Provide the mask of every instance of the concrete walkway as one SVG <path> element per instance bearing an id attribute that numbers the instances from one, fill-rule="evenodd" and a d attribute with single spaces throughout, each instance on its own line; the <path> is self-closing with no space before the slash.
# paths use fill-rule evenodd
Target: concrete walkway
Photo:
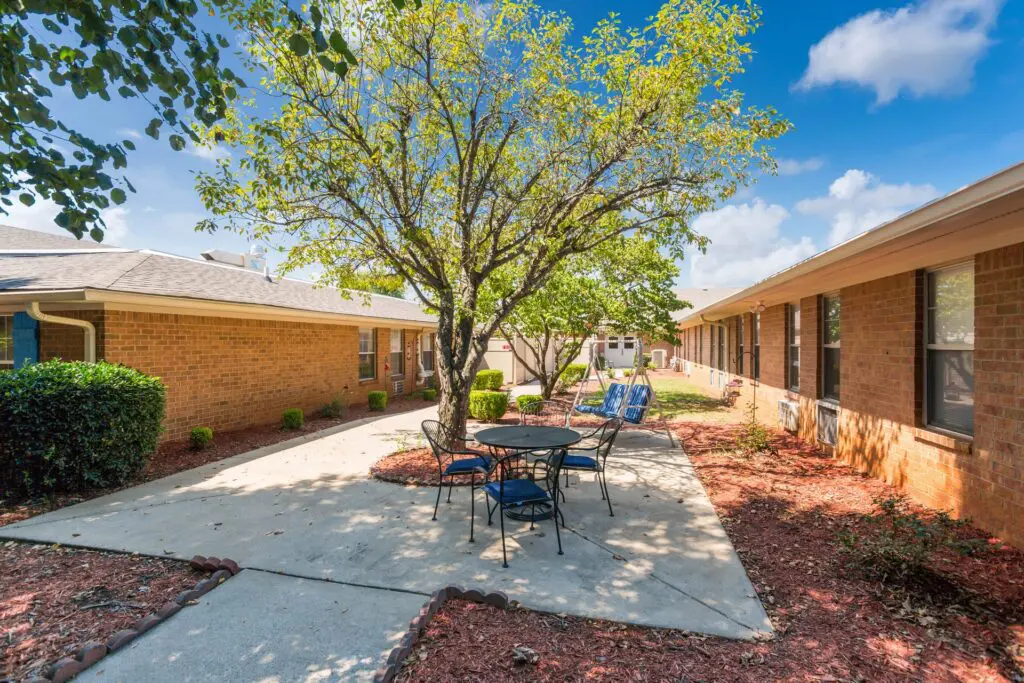
<path id="1" fill-rule="evenodd" d="M 129 680 L 148 672 L 149 680 L 346 680 L 370 674 L 429 593 L 447 583 L 504 591 L 530 608 L 743 638 L 772 628 L 688 459 L 662 435 L 630 430 L 621 433 L 609 465 L 609 484 L 617 516 L 611 518 L 590 475 L 575 483 L 563 508 L 570 531 L 563 531 L 564 556 L 557 555 L 553 523 L 543 522 L 531 533 L 527 524 L 507 523 L 510 569 L 502 569 L 499 527 L 487 527 L 482 494 L 478 494 L 476 543 L 469 544 L 469 497 L 467 489 L 455 489 L 450 506 L 443 502 L 436 522 L 430 520 L 436 489 L 398 486 L 367 479 L 367 468 L 382 455 L 419 443 L 419 422 L 433 415 L 429 409 L 353 424 L 322 438 L 269 447 L 2 528 L 0 536 L 184 558 L 197 554 L 230 557 L 249 570 L 211 593 L 202 605 L 186 610 L 89 673 L 102 679 Z M 199 632 L 212 627 L 223 635 L 192 649 L 178 643 L 179 635 Z M 332 593 L 348 611 L 329 607 Z M 246 624 L 240 636 L 230 623 L 239 619 Z M 274 650 L 268 665 L 255 653 Z M 315 636 L 302 630 L 304 625 L 318 629 Z M 274 600 L 257 599 L 272 592 Z"/>

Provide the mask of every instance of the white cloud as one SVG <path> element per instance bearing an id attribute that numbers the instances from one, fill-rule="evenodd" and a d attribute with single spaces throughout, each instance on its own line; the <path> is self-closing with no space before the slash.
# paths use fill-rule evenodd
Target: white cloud
<path id="1" fill-rule="evenodd" d="M 962 93 L 970 88 L 975 66 L 992 42 L 989 35 L 1004 0 L 923 0 L 895 10 L 874 10 L 854 18 L 833 30 L 809 50 L 809 66 L 794 89 L 804 90 L 841 83 L 849 83 L 874 90 L 878 106 L 889 103 L 905 91 L 916 97 L 929 95 Z"/>
<path id="2" fill-rule="evenodd" d="M 777 160 L 778 172 L 779 176 L 793 176 L 808 172 L 816 171 L 822 168 L 824 164 L 824 159 L 820 157 L 812 157 L 805 159 L 797 159 L 781 158 Z"/>
<path id="3" fill-rule="evenodd" d="M 120 129 L 116 131 L 118 135 L 138 140 L 143 138 L 142 134 L 138 131 L 134 129 L 127 128 L 125 129 Z"/>
<path id="4" fill-rule="evenodd" d="M 60 207 L 50 200 L 37 198 L 36 202 L 29 207 L 17 202 L 12 207 L 6 207 L 8 215 L 4 216 L 0 215 L 0 222 L 16 227 L 65 236 L 72 236 L 69 232 L 55 224 L 54 220 L 60 211 Z M 105 223 L 103 245 L 118 246 L 130 233 L 127 217 L 130 211 L 120 205 L 101 210 L 100 215 Z M 92 240 L 86 235 L 83 240 Z"/>
<path id="5" fill-rule="evenodd" d="M 876 176 L 862 170 L 851 169 L 831 183 L 827 196 L 801 200 L 796 206 L 796 210 L 802 213 L 822 217 L 830 221 L 829 245 L 835 245 L 937 197 L 939 193 L 935 187 L 929 184 L 915 185 L 908 183 L 898 185 L 882 183 Z"/>
<path id="6" fill-rule="evenodd" d="M 227 158 L 231 156 L 230 151 L 216 144 L 210 145 L 198 145 L 190 141 L 186 147 L 185 152 L 191 155 L 210 162 L 215 162 L 223 158 Z"/>
<path id="7" fill-rule="evenodd" d="M 756 199 L 751 203 L 726 206 L 715 211 L 703 213 L 695 219 L 692 226 L 695 232 L 709 238 L 711 242 L 706 254 L 696 256 L 691 262 L 691 280 L 694 286 L 743 286 L 759 280 L 814 254 L 817 250 L 810 238 L 804 237 L 795 242 L 780 235 L 780 226 L 791 216 L 785 208 L 776 204 L 766 204 L 762 199 Z"/>

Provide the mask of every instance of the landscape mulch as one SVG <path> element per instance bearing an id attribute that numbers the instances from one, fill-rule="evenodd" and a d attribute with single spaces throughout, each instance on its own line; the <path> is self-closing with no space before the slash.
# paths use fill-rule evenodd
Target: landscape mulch
<path id="1" fill-rule="evenodd" d="M 199 450 L 193 449 L 187 440 L 182 440 L 162 443 L 139 477 L 122 487 L 90 490 L 71 494 L 59 493 L 27 500 L 0 500 L 0 527 L 123 489 L 281 442 L 366 417 L 401 413 L 425 407 L 426 403 L 422 398 L 390 398 L 386 410 L 382 412 L 370 412 L 367 406 L 350 406 L 343 417 L 329 418 L 310 415 L 301 429 L 289 431 L 283 430 L 279 424 L 215 433 L 213 442 L 206 448 Z"/>
<path id="2" fill-rule="evenodd" d="M 732 641 L 708 636 L 451 601 L 437 614 L 400 677 L 404 681 L 562 681 L 591 680 L 624 681 L 1024 681 L 1024 554 L 973 529 L 964 533 L 988 541 L 987 550 L 976 556 L 942 554 L 933 561 L 931 580 L 904 586 L 881 584 L 850 564 L 836 542 L 840 530 L 868 533 L 862 515 L 874 511 L 872 499 L 897 492 L 781 432 L 775 435 L 776 454 L 744 457 L 734 453 L 735 426 L 680 422 L 674 429 L 687 448 L 693 463 L 776 629 L 775 637 L 761 642 Z"/>
<path id="3" fill-rule="evenodd" d="M 182 591 L 193 587 L 204 575 L 183 562 L 138 556 L 11 542 L 0 543 L 0 679 L 21 680 L 44 673 L 45 668 L 65 656 L 71 656 L 88 641 L 104 642 L 117 631 L 131 627 L 142 617 L 158 610 Z"/>
<path id="4" fill-rule="evenodd" d="M 439 482 L 439 471 L 438 462 L 430 448 L 414 448 L 390 454 L 382 458 L 372 465 L 370 469 L 371 476 L 380 480 L 395 483 L 418 486 L 437 486 Z M 452 480 L 456 486 L 465 486 L 471 484 L 471 476 L 458 475 L 444 481 L 446 485 Z M 478 475 L 477 484 L 481 480 Z"/>

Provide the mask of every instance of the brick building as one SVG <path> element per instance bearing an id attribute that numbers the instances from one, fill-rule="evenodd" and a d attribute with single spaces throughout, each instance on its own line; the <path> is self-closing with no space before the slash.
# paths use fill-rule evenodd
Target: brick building
<path id="1" fill-rule="evenodd" d="M 416 303 L 391 297 L 355 293 L 347 300 L 334 288 L 316 288 L 303 281 L 273 277 L 241 267 L 145 251 L 109 248 L 64 237 L 0 226 L 0 369 L 53 358 L 69 360 L 101 359 L 121 363 L 162 378 L 168 388 L 166 439 L 184 438 L 193 426 L 206 425 L 220 431 L 278 422 L 284 409 L 294 406 L 311 412 L 340 394 L 361 403 L 372 389 L 403 395 L 422 385 L 432 372 L 435 320 Z"/>
<path id="2" fill-rule="evenodd" d="M 737 378 L 742 381 L 741 400 L 751 400 L 755 386 L 760 420 L 785 426 L 809 441 L 817 442 L 857 468 L 892 483 L 923 504 L 951 510 L 1019 546 L 1024 546 L 1024 164 L 1020 164 L 951 194 L 722 299 L 688 312 L 680 322 L 682 371 L 715 393 Z"/>

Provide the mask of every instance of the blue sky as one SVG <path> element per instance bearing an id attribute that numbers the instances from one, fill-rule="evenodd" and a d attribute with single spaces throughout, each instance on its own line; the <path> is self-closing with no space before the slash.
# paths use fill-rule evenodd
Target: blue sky
<path id="1" fill-rule="evenodd" d="M 781 175 L 764 179 L 715 212 L 698 217 L 693 226 L 713 239 L 708 254 L 681 262 L 680 286 L 745 285 L 923 203 L 1024 159 L 1024 2 L 992 0 L 925 0 L 921 2 L 882 4 L 870 1 L 820 2 L 765 0 L 763 26 L 751 39 L 756 55 L 736 85 L 752 104 L 773 105 L 796 126 L 776 146 Z M 106 214 L 110 241 L 121 246 L 154 249 L 192 256 L 207 248 L 246 250 L 244 238 L 230 233 L 197 234 L 192 227 L 206 214 L 193 188 L 193 171 L 210 168 L 216 151 L 192 149 L 175 154 L 165 142 L 140 137 L 126 173 L 139 192 Z M 78 102 L 68 93 L 58 93 L 54 109 L 66 111 L 71 123 L 96 137 L 134 136 L 149 122 L 149 112 L 136 101 Z M 543 6 L 568 12 L 581 32 L 614 9 L 627 24 L 640 24 L 661 5 L 655 0 L 539 0 Z M 60 231 L 51 224 L 55 209 L 41 201 L 0 220 L 22 227 Z"/>

